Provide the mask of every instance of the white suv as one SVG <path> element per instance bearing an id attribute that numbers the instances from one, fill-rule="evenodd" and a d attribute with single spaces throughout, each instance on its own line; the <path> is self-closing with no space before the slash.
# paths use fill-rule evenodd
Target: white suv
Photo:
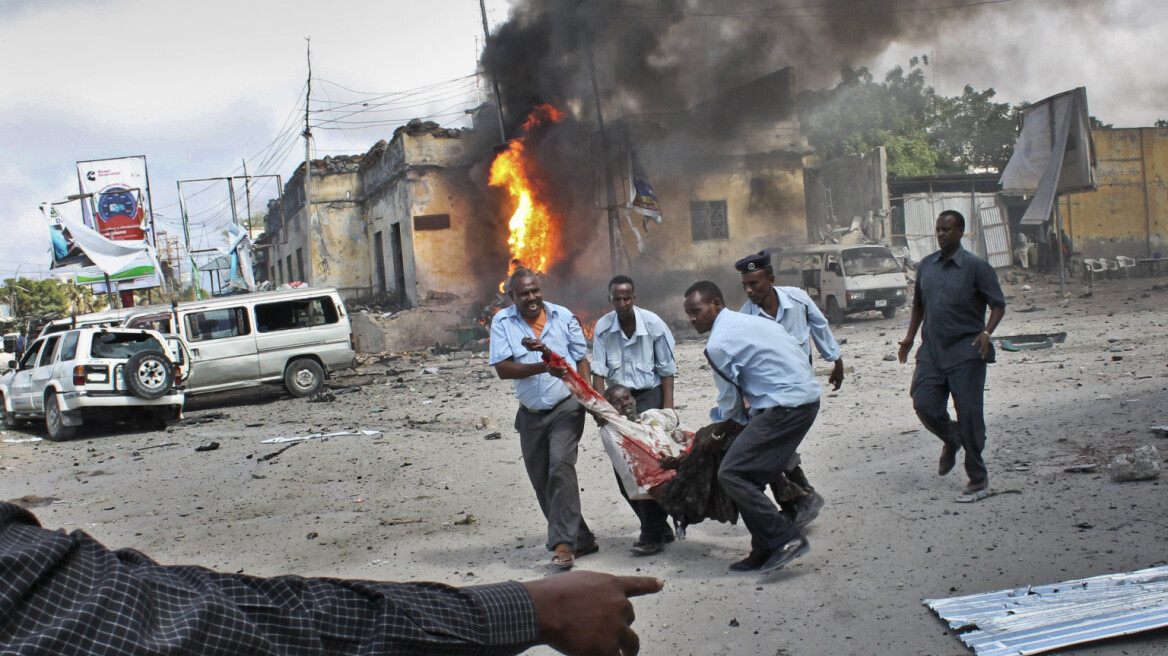
<path id="1" fill-rule="evenodd" d="M 95 417 L 103 412 L 124 416 L 125 412 L 141 410 L 163 423 L 180 417 L 185 397 L 180 385 L 185 378 L 183 354 L 161 334 L 152 330 L 109 328 L 82 328 L 43 336 L 30 344 L 19 363 L 0 377 L 0 409 L 5 427 L 14 427 L 18 421 L 44 418 L 47 439 L 55 441 L 70 438 L 87 417 Z"/>

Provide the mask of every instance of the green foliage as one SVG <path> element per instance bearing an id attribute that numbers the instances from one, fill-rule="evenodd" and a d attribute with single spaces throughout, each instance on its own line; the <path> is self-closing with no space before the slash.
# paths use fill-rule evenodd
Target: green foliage
<path id="1" fill-rule="evenodd" d="M 1168 119 L 1161 118 L 1156 120 L 1153 127 L 1159 128 L 1163 128 L 1168 127 Z"/>
<path id="2" fill-rule="evenodd" d="M 890 176 L 928 175 L 1002 169 L 1012 153 L 1016 138 L 1016 109 L 1005 103 L 994 102 L 995 91 L 991 88 L 980 92 L 967 85 L 962 94 L 954 97 L 939 96 L 926 82 L 927 56 L 909 60 L 909 69 L 895 66 L 878 83 L 867 68 L 843 68 L 839 84 L 830 89 L 804 91 L 798 96 L 799 113 L 807 139 L 826 161 L 848 155 L 861 154 L 883 145 L 888 152 Z"/>
<path id="3" fill-rule="evenodd" d="M 1093 116 L 1089 116 L 1089 121 L 1091 129 L 1108 129 L 1115 128 L 1113 124 L 1104 122 L 1098 118 L 1092 115 Z"/>
<path id="4" fill-rule="evenodd" d="M 62 315 L 68 312 L 71 303 L 62 283 L 54 279 L 34 280 L 22 277 L 18 279 L 6 278 L 3 293 L 11 303 L 14 298 L 13 315 L 19 319 L 50 314 Z"/>

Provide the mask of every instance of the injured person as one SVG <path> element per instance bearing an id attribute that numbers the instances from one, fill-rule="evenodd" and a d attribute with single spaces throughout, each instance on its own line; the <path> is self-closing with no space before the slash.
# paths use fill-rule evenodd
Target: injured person
<path id="1" fill-rule="evenodd" d="M 609 387 L 604 396 L 597 392 L 571 368 L 563 379 L 570 392 L 601 425 L 601 441 L 630 499 L 656 499 L 671 516 L 682 536 L 686 526 L 700 522 L 707 518 L 723 522 L 737 523 L 737 509 L 718 483 L 717 473 L 722 453 L 704 449 L 690 449 L 694 434 L 681 428 L 675 412 L 670 409 L 654 409 L 636 415 L 635 403 L 629 390 L 621 386 Z M 562 364 L 562 358 L 545 348 L 542 352 L 544 360 L 554 367 Z"/>

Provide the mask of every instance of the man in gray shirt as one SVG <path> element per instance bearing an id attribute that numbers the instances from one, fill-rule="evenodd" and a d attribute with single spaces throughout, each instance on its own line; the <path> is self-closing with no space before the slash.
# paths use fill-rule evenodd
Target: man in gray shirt
<path id="1" fill-rule="evenodd" d="M 1004 315 L 1005 300 L 995 271 L 988 263 L 961 247 L 965 224 L 964 217 L 958 212 L 946 209 L 937 217 L 935 229 L 940 250 L 924 258 L 918 266 L 913 305 L 906 337 L 900 343 L 899 362 L 906 363 L 919 327 L 924 326 L 910 393 L 914 408 L 923 425 L 944 442 L 938 466 L 939 475 L 945 475 L 954 468 L 958 451 L 965 449 L 965 468 L 970 482 L 956 501 L 967 502 L 979 500 L 989 495 L 988 474 L 982 455 L 985 443 L 983 404 L 986 364 L 996 361 L 990 336 Z M 947 409 L 950 395 L 954 402 L 958 420 L 951 421 Z M 986 316 L 987 305 L 990 309 L 988 322 Z"/>

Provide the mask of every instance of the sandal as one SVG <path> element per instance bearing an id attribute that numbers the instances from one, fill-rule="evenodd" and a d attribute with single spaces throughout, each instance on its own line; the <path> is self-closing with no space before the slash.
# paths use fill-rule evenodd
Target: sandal
<path id="1" fill-rule="evenodd" d="M 567 570 L 573 568 L 575 556 L 572 549 L 567 544 L 562 544 L 556 546 L 551 562 L 551 566 L 561 569 Z"/>

